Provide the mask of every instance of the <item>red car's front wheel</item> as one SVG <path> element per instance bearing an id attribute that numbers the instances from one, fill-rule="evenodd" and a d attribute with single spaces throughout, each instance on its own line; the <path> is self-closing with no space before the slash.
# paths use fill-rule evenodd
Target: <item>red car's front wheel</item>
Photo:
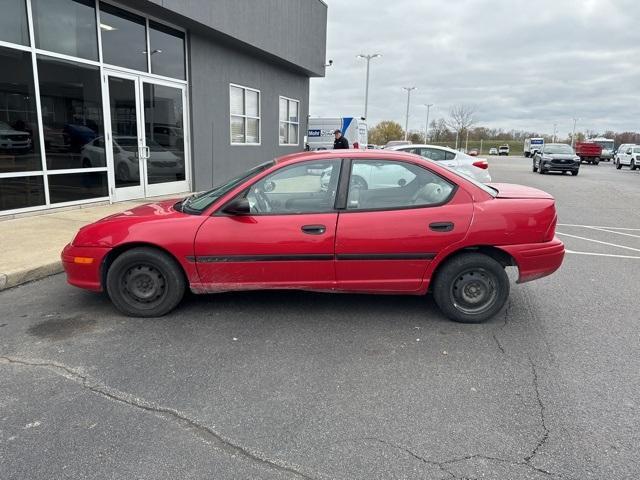
<path id="1" fill-rule="evenodd" d="M 434 282 L 433 292 L 436 303 L 446 316 L 455 321 L 465 323 L 481 323 L 491 318 L 501 310 L 508 298 L 510 289 L 509 280 L 503 266 L 497 261 L 486 255 L 478 253 L 464 253 L 453 258 L 445 263 L 438 272 Z"/>
<path id="2" fill-rule="evenodd" d="M 152 248 L 142 247 L 126 251 L 115 259 L 108 270 L 106 282 L 107 291 L 115 307 L 126 315 L 140 317 L 155 317 L 164 315 L 176 307 L 183 297 L 187 285 L 182 271 L 173 258 L 161 251 Z"/>

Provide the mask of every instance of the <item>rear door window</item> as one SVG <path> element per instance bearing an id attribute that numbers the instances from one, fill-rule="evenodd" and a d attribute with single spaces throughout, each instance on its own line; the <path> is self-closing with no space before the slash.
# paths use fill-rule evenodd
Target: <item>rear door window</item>
<path id="1" fill-rule="evenodd" d="M 355 160 L 352 164 L 352 169 L 347 202 L 347 210 L 396 209 L 439 205 L 448 201 L 455 189 L 455 185 L 427 169 L 417 165 L 406 162 L 379 160 Z"/>

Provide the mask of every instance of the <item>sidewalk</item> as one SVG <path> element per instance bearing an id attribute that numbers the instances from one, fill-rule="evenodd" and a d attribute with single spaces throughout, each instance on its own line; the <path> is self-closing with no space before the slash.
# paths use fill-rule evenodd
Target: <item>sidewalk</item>
<path id="1" fill-rule="evenodd" d="M 75 207 L 37 215 L 5 220 L 0 219 L 0 291 L 31 281 L 62 272 L 60 254 L 65 245 L 70 242 L 80 227 L 111 214 L 123 211 L 133 207 L 167 198 L 185 197 L 186 193 L 164 197 L 90 206 Z"/>

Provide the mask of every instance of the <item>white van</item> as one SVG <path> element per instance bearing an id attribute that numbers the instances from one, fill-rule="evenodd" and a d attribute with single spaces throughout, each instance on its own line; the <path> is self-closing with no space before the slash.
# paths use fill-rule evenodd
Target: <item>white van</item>
<path id="1" fill-rule="evenodd" d="M 332 150 L 335 138 L 334 134 L 335 130 L 341 130 L 344 137 L 348 140 L 350 148 L 361 149 L 366 149 L 368 142 L 368 131 L 366 122 L 358 118 L 352 117 L 343 117 L 339 118 L 310 118 L 308 123 L 307 142 L 308 150 Z"/>
<path id="2" fill-rule="evenodd" d="M 541 151 L 544 144 L 544 138 L 526 138 L 524 144 L 524 155 L 526 158 L 533 157 L 536 153 Z"/>

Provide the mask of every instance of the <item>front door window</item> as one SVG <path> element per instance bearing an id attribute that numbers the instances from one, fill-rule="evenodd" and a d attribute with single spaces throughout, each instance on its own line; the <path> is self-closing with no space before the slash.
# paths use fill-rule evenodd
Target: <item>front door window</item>
<path id="1" fill-rule="evenodd" d="M 251 214 L 266 214 L 279 215 L 301 213 L 319 213 L 333 211 L 336 195 L 340 166 L 340 160 L 326 160 L 315 162 L 310 162 L 283 168 L 255 183 L 249 190 L 247 195 L 251 208 Z"/>

